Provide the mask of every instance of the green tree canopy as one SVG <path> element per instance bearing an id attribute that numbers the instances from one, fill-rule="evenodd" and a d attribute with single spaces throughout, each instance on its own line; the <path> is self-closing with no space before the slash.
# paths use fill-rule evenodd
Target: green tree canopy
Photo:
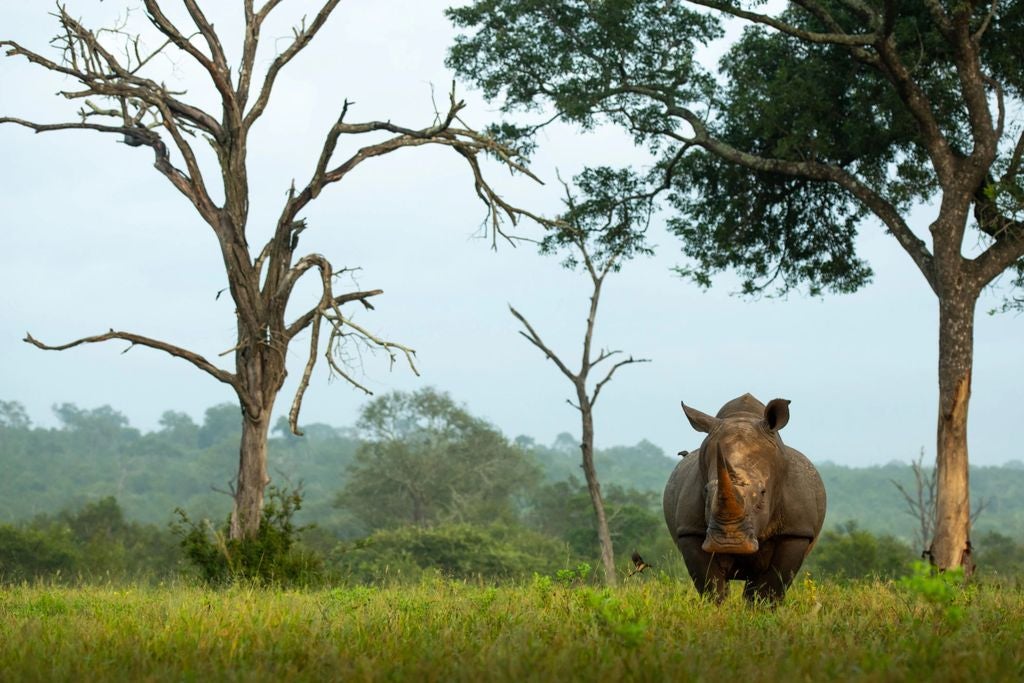
<path id="1" fill-rule="evenodd" d="M 512 516 L 514 499 L 539 478 L 538 468 L 523 450 L 512 444 L 495 428 L 456 404 L 447 393 L 426 388 L 414 393 L 394 392 L 371 401 L 364 407 L 357 426 L 363 439 L 349 468 L 349 479 L 338 498 L 339 505 L 350 510 L 372 530 L 410 524 L 427 526 L 442 522 L 495 521 Z"/>
<path id="2" fill-rule="evenodd" d="M 238 406 L 230 403 L 221 403 L 206 409 L 203 423 L 198 432 L 198 444 L 202 449 L 224 442 L 237 440 L 241 432 L 241 423 L 242 419 Z"/>
<path id="3" fill-rule="evenodd" d="M 545 2 L 541 0 L 480 0 L 447 12 L 456 27 L 467 30 L 452 47 L 447 63 L 510 113 L 555 110 L 538 123 L 495 126 L 527 149 L 537 130 L 558 119 L 589 129 L 607 122 L 623 128 L 658 156 L 648 178 L 651 187 L 666 185 L 675 214 L 671 224 L 690 260 L 680 271 L 707 286 L 713 273 L 731 267 L 742 273 L 746 292 L 808 285 L 810 291 L 852 291 L 870 279 L 870 268 L 856 255 L 854 241 L 860 222 L 874 213 L 922 265 L 927 251 L 900 215 L 914 202 L 934 198 L 940 190 L 942 171 L 922 127 L 927 117 L 956 157 L 972 153 L 972 128 L 980 115 L 964 104 L 972 94 L 961 87 L 953 24 L 963 20 L 976 32 L 979 58 L 1007 117 L 1019 112 L 1024 78 L 1019 34 L 1024 30 L 1024 6 L 1003 0 L 944 8 L 948 3 L 857 3 L 817 0 L 770 17 L 740 8 L 745 2 L 624 0 Z M 1000 149 L 978 194 L 978 227 L 989 234 L 1000 232 L 1015 243 L 999 247 L 1001 263 L 1012 264 L 1009 252 L 1023 249 L 1018 219 L 1024 193 L 1018 175 L 1021 159 L 1020 130 L 999 120 Z M 699 52 L 723 34 L 721 16 L 739 16 L 751 22 L 712 71 L 701 64 Z M 913 69 L 895 86 L 893 69 Z M 928 111 L 914 109 L 910 89 Z M 696 11 L 689 6 L 707 6 L 720 12 Z M 984 199 L 983 186 L 1000 202 Z"/>
<path id="4" fill-rule="evenodd" d="M 31 421 L 24 407 L 20 402 L 14 401 L 4 401 L 0 400 L 0 427 L 11 429 L 27 429 L 31 428 Z"/>

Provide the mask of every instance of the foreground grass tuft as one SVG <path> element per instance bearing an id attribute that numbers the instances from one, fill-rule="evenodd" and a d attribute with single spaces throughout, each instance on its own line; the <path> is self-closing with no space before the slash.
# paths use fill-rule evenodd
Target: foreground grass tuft
<path id="1" fill-rule="evenodd" d="M 611 681 L 712 680 L 738 676 L 755 680 L 1022 680 L 1024 673 L 1024 592 L 981 586 L 959 591 L 940 604 L 909 587 L 880 582 L 844 586 L 801 579 L 779 609 L 750 608 L 735 596 L 718 608 L 701 602 L 690 587 L 673 580 L 647 577 L 615 590 L 563 585 L 541 578 L 523 586 L 494 587 L 439 580 L 385 588 L 349 587 L 317 591 L 286 591 L 238 586 L 222 590 L 183 586 L 150 588 L 17 586 L 0 589 L 0 681 L 203 680 L 275 681 L 288 680 L 594 680 Z"/>

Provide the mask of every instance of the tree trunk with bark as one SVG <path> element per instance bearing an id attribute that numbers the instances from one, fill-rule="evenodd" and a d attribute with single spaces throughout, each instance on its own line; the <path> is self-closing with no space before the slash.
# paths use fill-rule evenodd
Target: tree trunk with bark
<path id="1" fill-rule="evenodd" d="M 930 551 L 932 560 L 940 568 L 964 567 L 968 575 L 972 569 L 970 534 L 971 518 L 967 429 L 972 367 L 974 311 L 977 294 L 969 291 L 957 291 L 940 298 L 939 361 L 939 408 L 938 413 L 936 463 L 937 473 L 935 534 Z"/>
<path id="2" fill-rule="evenodd" d="M 230 522 L 230 539 L 252 538 L 257 534 L 260 527 L 265 487 L 271 482 L 267 470 L 267 440 L 270 421 L 264 417 L 253 419 L 243 415 L 237 480 Z"/>
<path id="3" fill-rule="evenodd" d="M 602 563 L 606 585 L 615 586 L 618 578 L 615 566 L 614 551 L 599 481 L 594 463 L 594 432 L 593 409 L 584 385 L 577 385 L 577 394 L 581 410 L 582 432 L 581 448 L 583 472 L 594 511 Z"/>

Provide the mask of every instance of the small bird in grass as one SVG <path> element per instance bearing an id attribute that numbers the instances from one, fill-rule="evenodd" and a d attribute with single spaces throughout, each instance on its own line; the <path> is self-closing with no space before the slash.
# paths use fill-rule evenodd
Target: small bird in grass
<path id="1" fill-rule="evenodd" d="M 646 569 L 653 566 L 644 561 L 640 554 L 638 552 L 634 551 L 631 558 L 635 568 L 632 572 L 629 573 L 628 577 L 642 572 Z"/>

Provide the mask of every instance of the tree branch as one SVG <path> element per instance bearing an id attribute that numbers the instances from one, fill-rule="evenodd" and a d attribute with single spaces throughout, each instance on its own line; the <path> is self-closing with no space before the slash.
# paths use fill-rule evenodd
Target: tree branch
<path id="1" fill-rule="evenodd" d="M 481 152 L 495 155 L 509 168 L 540 182 L 527 168 L 515 160 L 515 152 L 468 128 L 457 128 L 453 126 L 466 103 L 455 100 L 454 89 L 450 94 L 450 105 L 447 113 L 432 125 L 421 129 L 414 129 L 382 121 L 352 124 L 344 122 L 351 104 L 346 99 L 338 119 L 327 135 L 311 179 L 300 193 L 290 192 L 275 230 L 274 243 L 280 245 L 287 244 L 301 212 L 328 185 L 340 181 L 358 165 L 371 158 L 382 156 L 403 148 L 432 144 L 451 147 L 468 162 L 473 173 L 476 192 L 487 208 L 496 235 L 501 233 L 499 211 L 515 223 L 521 215 L 545 225 L 543 218 L 505 202 L 491 187 L 484 177 L 479 165 L 478 156 Z M 358 135 L 375 132 L 391 132 L 396 136 L 375 144 L 364 146 L 343 162 L 330 168 L 341 135 Z M 286 275 L 282 266 L 268 274 L 267 284 L 274 289 Z"/>
<path id="2" fill-rule="evenodd" d="M 230 73 L 230 68 L 227 61 L 223 47 L 212 25 L 208 20 L 195 0 L 183 0 L 189 14 L 206 41 L 211 51 L 212 62 L 218 73 L 223 76 Z"/>
<path id="3" fill-rule="evenodd" d="M 311 324 L 318 315 L 352 301 L 359 301 L 367 307 L 372 308 L 367 299 L 384 294 L 382 289 L 352 292 L 336 296 L 320 304 L 298 318 L 286 328 L 286 335 L 289 340 L 294 337 Z"/>
<path id="4" fill-rule="evenodd" d="M 240 115 L 230 82 L 226 61 L 223 69 L 219 68 L 215 50 L 213 59 L 203 54 L 163 13 L 157 0 L 143 0 L 151 23 L 180 49 L 187 53 L 206 70 L 220 95 L 226 112 L 230 112 L 234 115 Z M 194 14 L 191 7 L 189 10 L 207 41 L 219 45 L 219 41 L 197 5 Z M 186 7 L 192 4 L 192 0 L 185 0 Z M 224 60 L 222 48 L 219 59 Z"/>
<path id="5" fill-rule="evenodd" d="M 106 333 L 82 338 L 62 345 L 54 346 L 45 344 L 35 339 L 32 335 L 27 333 L 24 341 L 44 350 L 61 351 L 85 344 L 102 342 L 117 339 L 130 342 L 132 346 L 139 345 L 159 350 L 187 361 L 196 367 L 208 373 L 218 380 L 231 386 L 237 390 L 239 386 L 235 375 L 212 364 L 201 355 L 169 343 L 126 332 L 116 331 L 112 329 Z M 131 349 L 131 345 L 123 353 Z"/>
<path id="6" fill-rule="evenodd" d="M 975 258 L 968 260 L 974 271 L 980 279 L 982 284 L 986 285 L 1019 260 L 1024 252 L 1024 223 L 1006 220 L 1002 227 L 997 234 L 997 238 L 985 251 Z"/>
<path id="7" fill-rule="evenodd" d="M 305 48 L 316 34 L 323 26 L 341 0 L 328 0 L 318 13 L 308 28 L 304 26 L 298 29 L 294 29 L 294 41 L 281 53 L 275 58 L 269 67 L 259 94 L 249 112 L 245 114 L 243 122 L 244 129 L 248 130 L 264 111 L 267 105 L 277 77 L 283 67 L 289 63 L 299 52 Z M 258 25 L 281 0 L 271 0 L 259 12 L 256 19 Z"/>
<path id="8" fill-rule="evenodd" d="M 312 326 L 309 353 L 299 385 L 293 398 L 288 417 L 289 427 L 292 433 L 297 436 L 303 436 L 304 434 L 298 425 L 298 421 L 302 400 L 307 389 L 316 361 L 316 355 L 319 348 L 319 339 L 322 316 L 317 309 L 311 320 Z"/>
<path id="9" fill-rule="evenodd" d="M 11 123 L 32 129 L 37 133 L 78 129 L 119 134 L 123 135 L 127 144 L 135 146 L 144 145 L 151 147 L 155 155 L 155 166 L 181 193 L 187 197 L 208 222 L 215 221 L 213 214 L 215 210 L 212 202 L 190 177 L 174 166 L 170 161 L 166 145 L 157 134 L 145 128 L 120 126 L 111 126 L 81 122 L 73 123 L 42 124 L 11 117 L 0 117 L 0 124 Z"/>
<path id="10" fill-rule="evenodd" d="M 652 361 L 649 359 L 634 359 L 631 355 L 630 357 L 618 362 L 611 367 L 605 377 L 595 385 L 594 391 L 589 400 L 591 407 L 595 404 L 601 390 L 611 379 L 616 370 L 625 365 L 636 363 L 646 363 Z M 591 367 L 598 362 L 597 360 Z"/>
<path id="11" fill-rule="evenodd" d="M 887 227 L 918 267 L 934 291 L 937 287 L 934 260 L 925 243 L 913 233 L 897 209 L 876 191 L 842 168 L 814 161 L 791 161 L 757 156 L 737 149 L 713 137 L 699 117 L 688 109 L 672 106 L 672 112 L 690 123 L 695 132 L 693 142 L 726 160 L 756 171 L 775 173 L 817 181 L 832 182 L 845 189 L 864 204 Z"/>
<path id="12" fill-rule="evenodd" d="M 804 30 L 768 15 L 744 10 L 729 3 L 716 0 L 688 0 L 689 3 L 709 8 L 755 23 L 768 26 L 788 35 L 813 43 L 852 46 L 867 46 L 873 44 L 878 38 L 878 34 L 874 32 L 854 35 L 839 31 L 828 33 L 823 33 Z"/>
<path id="13" fill-rule="evenodd" d="M 544 343 L 529 322 L 513 307 L 509 304 L 509 309 L 513 316 L 526 328 L 527 332 L 521 331 L 518 333 L 543 352 L 545 356 L 554 362 L 561 372 L 575 384 L 578 380 L 578 376 L 571 372 L 561 359 L 548 347 Z"/>

